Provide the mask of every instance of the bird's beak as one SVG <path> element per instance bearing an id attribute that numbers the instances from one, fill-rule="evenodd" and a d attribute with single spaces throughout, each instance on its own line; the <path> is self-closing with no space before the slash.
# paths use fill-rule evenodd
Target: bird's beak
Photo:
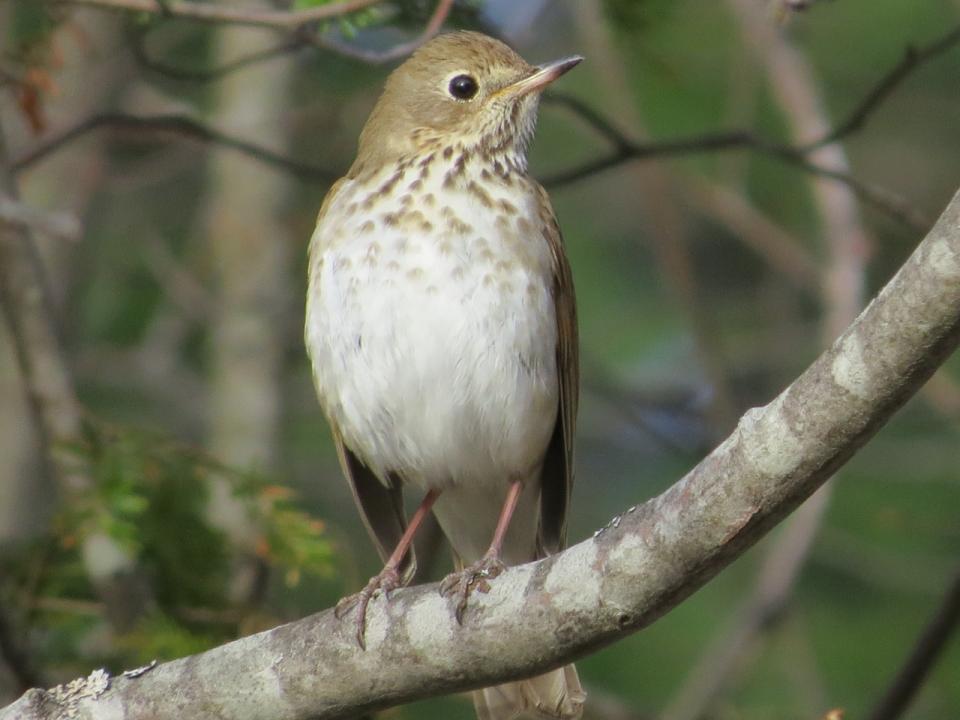
<path id="1" fill-rule="evenodd" d="M 538 66 L 533 74 L 503 89 L 513 95 L 523 95 L 541 90 L 564 74 L 582 61 L 582 56 L 576 55 Z"/>

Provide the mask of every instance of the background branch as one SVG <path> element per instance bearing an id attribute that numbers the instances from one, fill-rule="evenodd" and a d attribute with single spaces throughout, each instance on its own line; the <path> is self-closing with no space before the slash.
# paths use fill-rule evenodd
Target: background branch
<path id="1" fill-rule="evenodd" d="M 338 178 L 340 173 L 295 160 L 258 145 L 217 130 L 191 118 L 181 115 L 168 114 L 149 116 L 140 116 L 109 112 L 95 115 L 81 122 L 17 158 L 10 164 L 13 170 L 19 172 L 33 165 L 91 131 L 104 127 L 145 132 L 165 132 L 235 150 L 251 158 L 285 171 L 303 179 L 329 183 Z"/>
<path id="2" fill-rule="evenodd" d="M 190 2 L 167 0 L 163 2 L 156 0 L 45 0 L 57 4 L 80 6 L 115 11 L 146 13 L 158 16 L 180 18 L 210 23 L 233 24 L 285 29 L 299 28 L 307 24 L 337 18 L 377 4 L 383 0 L 343 0 L 305 9 L 292 11 L 238 7 L 234 4 L 215 4 L 204 2 Z"/>
<path id="3" fill-rule="evenodd" d="M 873 710 L 866 716 L 868 720 L 895 720 L 900 717 L 921 687 L 924 681 L 960 624 L 960 571 L 954 577 L 943 599 L 909 656 L 886 692 Z"/>

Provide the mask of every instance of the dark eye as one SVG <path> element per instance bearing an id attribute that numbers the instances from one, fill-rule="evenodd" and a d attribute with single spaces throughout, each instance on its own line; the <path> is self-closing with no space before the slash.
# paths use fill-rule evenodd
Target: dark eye
<path id="1" fill-rule="evenodd" d="M 470 75 L 463 74 L 458 75 L 451 79 L 448 88 L 450 94 L 455 98 L 461 100 L 469 100 L 477 93 L 478 89 L 477 81 Z"/>

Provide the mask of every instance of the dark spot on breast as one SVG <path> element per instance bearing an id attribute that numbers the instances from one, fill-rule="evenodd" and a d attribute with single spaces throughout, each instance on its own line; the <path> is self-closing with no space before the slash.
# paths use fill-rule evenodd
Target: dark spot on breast
<path id="1" fill-rule="evenodd" d="M 489 193 L 478 183 L 475 181 L 470 181 L 467 187 L 468 192 L 474 196 L 484 207 L 489 209 L 493 207 L 493 200 Z"/>
<path id="2" fill-rule="evenodd" d="M 404 170 L 397 170 L 387 181 L 382 184 L 378 190 L 378 194 L 383 195 L 389 192 L 393 186 L 401 180 L 404 174 Z"/>

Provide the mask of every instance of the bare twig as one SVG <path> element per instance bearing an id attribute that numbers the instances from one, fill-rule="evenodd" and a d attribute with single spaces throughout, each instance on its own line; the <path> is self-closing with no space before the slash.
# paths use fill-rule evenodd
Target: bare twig
<path id="1" fill-rule="evenodd" d="M 867 93 L 861 101 L 850 113 L 846 119 L 819 139 L 807 145 L 801 147 L 800 151 L 806 153 L 841 139 L 860 129 L 877 108 L 915 69 L 960 44 L 960 26 L 957 26 L 938 40 L 920 48 L 908 47 L 901 61 L 887 72 Z"/>
<path id="2" fill-rule="evenodd" d="M 403 57 L 411 53 L 437 33 L 441 28 L 453 6 L 453 0 L 439 0 L 433 13 L 423 30 L 417 37 L 408 42 L 400 43 L 382 51 L 366 50 L 327 37 L 311 36 L 306 38 L 306 42 L 337 53 L 372 64 L 377 64 Z"/>
<path id="3" fill-rule="evenodd" d="M 748 131 L 736 131 L 708 134 L 647 144 L 636 144 L 618 131 L 617 150 L 612 153 L 547 177 L 542 182 L 549 187 L 558 187 L 573 183 L 630 161 L 667 157 L 675 157 L 712 152 L 749 149 L 799 168 L 809 174 L 834 180 L 848 186 L 864 201 L 904 224 L 915 229 L 929 227 L 929 219 L 914 209 L 905 201 L 891 192 L 857 179 L 847 172 L 821 166 L 807 159 L 801 151 L 789 146 L 771 142 Z M 602 131 L 606 137 L 611 132 L 612 124 L 606 122 Z"/>
<path id="4" fill-rule="evenodd" d="M 232 149 L 257 160 L 308 180 L 332 183 L 340 174 L 283 156 L 265 148 L 211 128 L 191 118 L 181 115 L 168 114 L 147 116 L 138 116 L 121 113 L 109 112 L 95 115 L 81 122 L 50 140 L 30 150 L 12 163 L 12 169 L 18 172 L 34 164 L 78 138 L 96 129 L 103 127 L 141 131 L 166 132 Z"/>
<path id="5" fill-rule="evenodd" d="M 960 625 L 960 571 L 955 576 L 942 602 L 917 641 L 915 646 L 882 698 L 867 716 L 867 720 L 895 720 L 901 716 L 923 683 L 950 639 Z"/>
<path id="6" fill-rule="evenodd" d="M 798 167 L 811 174 L 834 179 L 847 185 L 865 202 L 884 211 L 901 222 L 918 229 L 929 226 L 929 220 L 914 210 L 900 198 L 885 190 L 874 187 L 857 179 L 844 170 L 824 167 L 809 160 L 808 155 L 819 148 L 844 138 L 859 130 L 866 121 L 902 82 L 921 66 L 960 44 L 960 26 L 938 40 L 914 50 L 909 50 L 903 59 L 875 83 L 844 121 L 812 143 L 794 146 L 770 141 L 747 131 L 715 133 L 650 144 L 636 143 L 606 119 L 577 100 L 555 93 L 544 98 L 565 106 L 584 120 L 614 146 L 612 153 L 548 177 L 544 184 L 555 186 L 565 185 L 633 160 L 644 160 L 656 157 L 675 156 L 740 149 L 750 149 Z"/>
<path id="7" fill-rule="evenodd" d="M 379 3 L 384 0 L 343 0 L 296 11 L 274 10 L 264 8 L 238 7 L 233 4 L 216 4 L 205 2 L 142 0 L 43 0 L 47 2 L 115 11 L 147 13 L 160 16 L 179 18 L 211 23 L 221 23 L 287 29 L 294 29 L 312 23 L 344 16 Z"/>
<path id="8" fill-rule="evenodd" d="M 0 223 L 8 223 L 26 228 L 54 238 L 70 241 L 78 240 L 82 231 L 79 219 L 71 213 L 42 211 L 24 204 L 8 196 L 0 194 Z"/>
<path id="9" fill-rule="evenodd" d="M 145 37 L 149 29 L 135 29 L 132 36 L 133 52 L 139 64 L 149 70 L 173 80 L 202 83 L 219 81 L 233 73 L 263 62 L 297 52 L 306 48 L 315 47 L 373 64 L 386 62 L 409 54 L 432 37 L 439 31 L 453 6 L 453 0 L 439 0 L 436 8 L 421 33 L 412 40 L 397 44 L 383 51 L 365 50 L 329 37 L 318 36 L 296 28 L 291 38 L 271 47 L 253 52 L 209 70 L 190 70 L 170 65 L 150 57 L 145 44 Z"/>
<path id="10" fill-rule="evenodd" d="M 857 179 L 845 171 L 821 166 L 806 156 L 829 140 L 845 137 L 860 127 L 863 122 L 907 75 L 960 41 L 960 27 L 943 38 L 916 51 L 914 60 L 885 75 L 839 130 L 832 131 L 813 144 L 795 147 L 770 141 L 745 130 L 704 134 L 692 137 L 644 144 L 636 143 L 602 116 L 579 101 L 554 93 L 547 99 L 565 106 L 582 118 L 614 146 L 612 153 L 545 178 L 544 184 L 555 187 L 569 184 L 630 161 L 724 151 L 749 149 L 797 167 L 810 174 L 832 179 L 847 185 L 864 201 L 903 223 L 916 229 L 929 227 L 929 219 L 892 193 Z M 257 145 L 228 136 L 187 117 L 171 115 L 140 117 L 117 113 L 104 113 L 87 119 L 16 160 L 11 168 L 16 171 L 26 167 L 93 129 L 105 126 L 171 131 L 238 150 L 256 159 L 306 179 L 330 182 L 337 177 L 337 173 L 281 156 Z M 145 4 L 147 12 L 160 13 L 160 7 L 155 0 L 62 0 L 71 3 L 119 9 L 136 9 Z M 443 22 L 449 9 L 447 0 L 440 0 L 428 27 L 416 42 L 421 42 Z M 178 3 L 171 4 L 172 12 L 193 12 L 198 8 L 239 12 L 229 8 L 198 3 Z M 279 13 L 286 16 L 331 9 L 359 3 L 372 4 L 371 0 L 354 0 L 295 13 Z M 279 46 L 265 52 L 286 52 L 288 46 Z M 280 11 L 262 11 L 272 16 Z"/>
<path id="11" fill-rule="evenodd" d="M 146 48 L 146 35 L 149 29 L 136 28 L 132 34 L 132 46 L 134 56 L 140 66 L 172 80 L 200 83 L 214 82 L 222 79 L 233 73 L 263 62 L 294 53 L 309 46 L 304 39 L 298 36 L 280 43 L 272 47 L 256 51 L 208 70 L 191 70 L 174 66 L 151 57 Z"/>

